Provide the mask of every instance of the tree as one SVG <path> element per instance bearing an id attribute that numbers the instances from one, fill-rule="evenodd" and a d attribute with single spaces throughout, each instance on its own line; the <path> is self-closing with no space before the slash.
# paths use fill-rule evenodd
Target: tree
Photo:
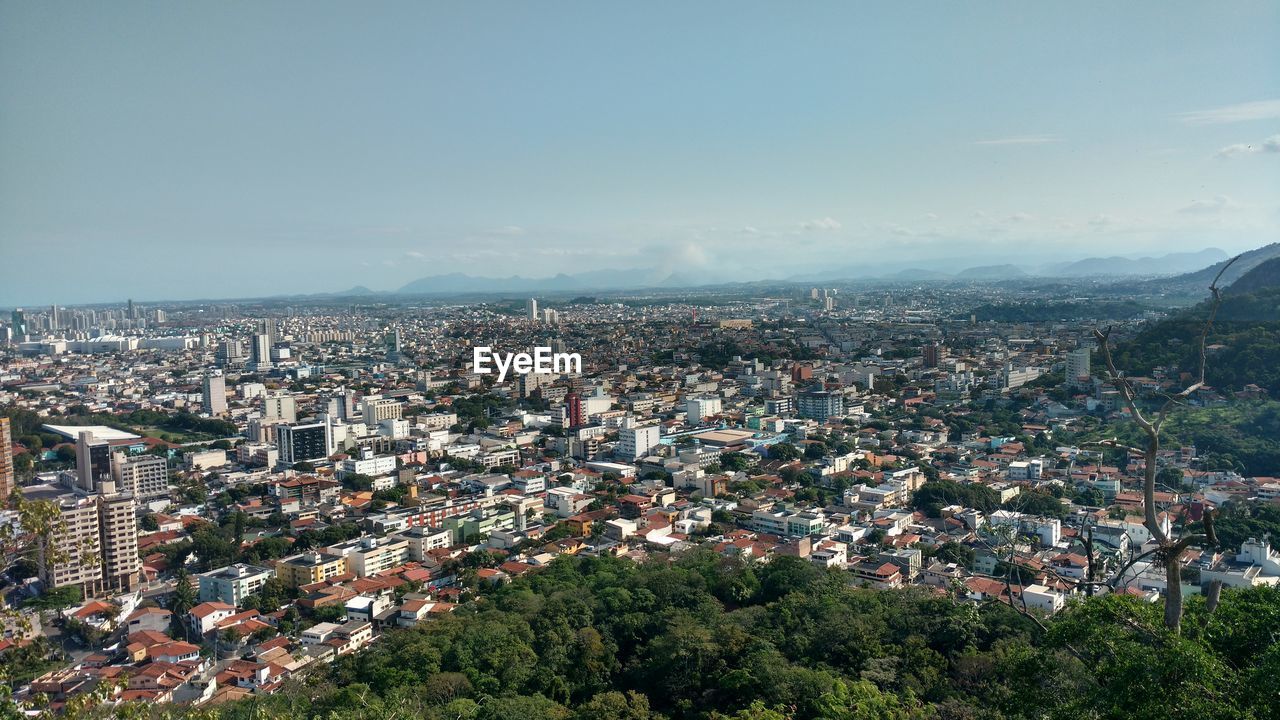
<path id="1" fill-rule="evenodd" d="M 184 629 L 184 636 L 189 637 L 188 625 L 185 618 L 196 603 L 196 594 L 189 575 L 185 569 L 179 569 L 177 573 L 173 598 L 170 609 L 172 613 L 172 622 Z"/>
<path id="2" fill-rule="evenodd" d="M 1139 406 L 1137 392 L 1124 374 L 1117 367 L 1110 345 L 1111 328 L 1094 330 L 1093 334 L 1104 360 L 1108 379 L 1118 390 L 1129 410 L 1131 418 L 1145 437 L 1145 446 L 1141 448 L 1122 448 L 1127 451 L 1142 454 L 1144 458 L 1143 496 L 1144 500 L 1144 524 L 1157 544 L 1156 549 L 1141 554 L 1138 558 L 1155 555 L 1165 568 L 1166 582 L 1164 624 L 1175 636 L 1180 632 L 1184 608 L 1181 577 L 1181 559 L 1184 552 L 1191 544 L 1208 541 L 1216 546 L 1211 513 L 1206 515 L 1205 534 L 1189 534 L 1175 540 L 1165 532 L 1159 521 L 1155 496 L 1162 431 L 1171 411 L 1182 402 L 1204 387 L 1207 362 L 1207 340 L 1222 301 L 1222 291 L 1217 285 L 1223 274 L 1240 256 L 1236 256 L 1225 263 L 1209 286 L 1211 295 L 1206 318 L 1199 337 L 1199 370 L 1197 380 L 1177 394 L 1168 396 L 1150 418 Z M 1208 604 L 1210 611 L 1217 605 L 1221 586 L 1220 582 L 1209 587 Z M 1114 439 L 1103 444 L 1121 447 Z"/>
<path id="3" fill-rule="evenodd" d="M 976 558 L 976 554 L 973 549 L 961 544 L 953 542 L 948 542 L 940 546 L 935 554 L 935 558 L 941 562 L 946 563 L 952 562 L 960 565 L 966 568 L 972 568 Z"/>
<path id="4" fill-rule="evenodd" d="M 235 511 L 233 521 L 233 541 L 238 544 L 242 542 L 246 529 L 246 514 L 242 511 Z"/>
<path id="5" fill-rule="evenodd" d="M 794 460 L 800 458 L 800 452 L 792 443 L 776 443 L 768 447 L 769 457 L 785 461 Z"/>

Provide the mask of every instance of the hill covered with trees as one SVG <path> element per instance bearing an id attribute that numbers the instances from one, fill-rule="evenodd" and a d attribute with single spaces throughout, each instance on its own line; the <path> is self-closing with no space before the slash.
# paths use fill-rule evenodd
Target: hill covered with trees
<path id="1" fill-rule="evenodd" d="M 1252 383 L 1264 388 L 1274 397 L 1280 397 L 1280 257 L 1260 263 L 1224 290 L 1222 303 L 1207 342 L 1210 348 L 1206 379 L 1210 385 L 1224 390 L 1237 391 Z M 1200 334 L 1212 305 L 1206 301 L 1145 328 L 1135 338 L 1117 347 L 1116 358 L 1119 367 L 1137 375 L 1149 374 L 1157 367 L 1170 367 L 1193 372 L 1199 364 L 1198 343 Z"/>
<path id="2" fill-rule="evenodd" d="M 965 720 L 1014 718 L 1261 719 L 1280 717 L 1280 649 L 1271 636 L 1280 623 L 1280 590 L 1226 591 L 1218 610 L 1208 617 L 1199 598 L 1190 603 L 1182 637 L 1163 630 L 1159 607 L 1118 596 L 1091 599 L 1048 620 L 1032 620 L 1002 603 L 975 605 L 939 588 L 881 591 L 852 587 L 847 574 L 823 570 L 798 558 L 782 557 L 755 567 L 702 550 L 671 561 L 661 557 L 639 565 L 626 559 L 566 557 L 458 609 L 454 614 L 411 630 L 393 631 L 368 650 L 346 657 L 273 695 L 198 710 L 143 706 L 113 709 L 116 717 L 287 718 L 400 718 L 496 720 L 653 720 L 912 719 Z"/>

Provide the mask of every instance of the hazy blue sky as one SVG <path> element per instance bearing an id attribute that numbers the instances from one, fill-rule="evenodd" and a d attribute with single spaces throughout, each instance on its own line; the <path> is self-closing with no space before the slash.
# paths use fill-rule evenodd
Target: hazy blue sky
<path id="1" fill-rule="evenodd" d="M 1272 2 L 723 2 L 155 2 L 3 2 L 0 15 L 0 304 L 258 295 L 339 290 L 358 284 L 385 290 L 436 272 L 540 275 L 612 267 L 665 266 L 716 279 L 735 273 L 756 277 L 885 258 L 971 255 L 984 263 L 1220 247 L 1237 251 L 1276 240 L 1280 222 L 1280 3 Z"/>

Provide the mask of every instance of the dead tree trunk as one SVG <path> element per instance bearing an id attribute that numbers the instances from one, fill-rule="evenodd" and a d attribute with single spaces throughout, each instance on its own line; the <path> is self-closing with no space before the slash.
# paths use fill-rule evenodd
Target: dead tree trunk
<path id="1" fill-rule="evenodd" d="M 1199 379 L 1176 395 L 1168 396 L 1153 418 L 1146 417 L 1138 406 L 1136 392 L 1125 376 L 1116 366 L 1109 344 L 1111 329 L 1101 330 L 1095 329 L 1093 333 L 1106 366 L 1109 379 L 1115 385 L 1124 399 L 1134 421 L 1146 436 L 1146 446 L 1142 452 L 1145 462 L 1143 481 L 1144 525 L 1151 534 L 1159 549 L 1157 556 L 1162 560 L 1166 575 L 1165 614 L 1165 626 L 1174 633 L 1180 633 L 1183 610 L 1181 579 L 1181 557 L 1188 546 L 1206 539 L 1204 535 L 1191 535 L 1175 540 L 1165 532 L 1159 520 L 1155 500 L 1155 492 L 1158 456 L 1161 445 L 1161 431 L 1170 411 L 1178 404 L 1205 386 L 1206 344 L 1222 299 L 1218 282 L 1225 271 L 1237 260 L 1238 256 L 1228 261 L 1219 271 L 1210 286 L 1211 302 L 1208 315 L 1199 339 Z"/>

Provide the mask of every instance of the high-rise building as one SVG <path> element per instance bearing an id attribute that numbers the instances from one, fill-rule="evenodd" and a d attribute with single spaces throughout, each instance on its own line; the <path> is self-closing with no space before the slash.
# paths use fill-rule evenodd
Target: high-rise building
<path id="1" fill-rule="evenodd" d="M 1066 362 L 1065 381 L 1071 387 L 1083 387 L 1089 385 L 1091 381 L 1091 350 L 1087 347 L 1080 347 L 1067 354 Z"/>
<path id="2" fill-rule="evenodd" d="M 96 438 L 91 431 L 83 431 L 78 434 L 76 453 L 77 477 L 77 486 L 82 490 L 90 493 L 97 492 L 101 485 L 112 481 L 111 458 L 111 450 L 107 441 Z"/>
<path id="3" fill-rule="evenodd" d="M 58 306 L 55 304 L 50 306 L 50 321 L 51 329 L 57 330 L 63 327 L 62 320 Z"/>
<path id="4" fill-rule="evenodd" d="M 203 382 L 203 411 L 211 415 L 224 415 L 227 411 L 227 406 L 225 384 L 225 378 L 220 371 L 215 370 L 205 375 Z"/>
<path id="5" fill-rule="evenodd" d="M 331 433 L 328 421 L 298 424 L 283 424 L 276 426 L 276 443 L 279 450 L 280 463 L 290 465 L 305 461 L 309 462 L 326 459 L 332 452 Z"/>
<path id="6" fill-rule="evenodd" d="M 580 427 L 585 424 L 581 396 L 577 393 L 572 392 L 566 395 L 565 400 L 566 419 L 569 427 L 574 428 Z"/>
<path id="7" fill-rule="evenodd" d="M 132 495 L 141 504 L 169 496 L 168 463 L 164 457 L 153 455 L 127 455 L 116 451 L 112 456 L 112 475 L 120 492 Z"/>
<path id="8" fill-rule="evenodd" d="M 101 529 L 96 498 L 86 495 L 66 494 L 56 498 L 60 513 L 60 527 L 47 535 L 36 539 L 36 562 L 42 582 L 49 589 L 73 585 L 80 586 L 86 597 L 95 595 L 100 591 L 103 573 L 100 563 L 101 551 Z"/>
<path id="9" fill-rule="evenodd" d="M 104 487 L 97 500 L 101 538 L 104 589 L 114 592 L 130 590 L 136 586 L 141 569 L 141 561 L 138 551 L 137 502 L 130 493 L 114 492 L 115 487 Z"/>
<path id="10" fill-rule="evenodd" d="M 823 422 L 832 417 L 840 417 L 844 415 L 844 408 L 843 395 L 819 388 L 799 392 L 797 399 L 797 414 L 801 417 Z"/>
<path id="11" fill-rule="evenodd" d="M 267 336 L 269 346 L 275 345 L 279 340 L 277 328 L 277 321 L 273 318 L 264 318 L 260 323 L 260 334 Z"/>
<path id="12" fill-rule="evenodd" d="M 361 415 L 357 414 L 357 407 L 355 399 L 355 392 L 344 388 L 340 388 L 321 397 L 320 411 L 333 418 L 349 422 L 363 419 Z"/>
<path id="13" fill-rule="evenodd" d="M 271 369 L 273 365 L 271 358 L 271 350 L 272 344 L 269 335 L 264 333 L 254 334 L 251 349 L 251 360 L 255 370 Z"/>
<path id="14" fill-rule="evenodd" d="M 136 319 L 136 312 L 134 302 L 132 299 L 128 299 L 126 309 L 126 319 Z"/>
<path id="15" fill-rule="evenodd" d="M 722 402 L 720 397 L 712 395 L 702 395 L 686 398 L 686 421 L 691 424 L 700 422 L 705 418 L 719 414 L 722 409 Z"/>
<path id="16" fill-rule="evenodd" d="M 529 298 L 526 302 L 527 319 L 533 322 L 538 322 L 541 318 L 538 311 L 538 305 L 537 300 L 533 298 Z"/>
<path id="17" fill-rule="evenodd" d="M 217 365 L 224 368 L 243 365 L 244 361 L 244 356 L 241 344 L 238 340 L 227 339 L 220 342 L 217 350 L 215 354 L 215 360 Z"/>
<path id="18" fill-rule="evenodd" d="M 6 503 L 16 485 L 16 473 L 12 449 L 13 445 L 11 423 L 9 418 L 0 416 L 0 507 Z"/>
<path id="19" fill-rule="evenodd" d="M 25 340 L 28 333 L 28 329 L 24 310 L 20 308 L 12 310 L 11 317 L 11 323 L 14 336 L 19 341 Z"/>
<path id="20" fill-rule="evenodd" d="M 941 344 L 936 342 L 927 344 L 923 347 L 922 356 L 923 354 L 923 368 L 938 368 L 940 364 L 945 351 Z"/>
<path id="21" fill-rule="evenodd" d="M 59 525 L 36 539 L 36 562 L 39 576 L 47 588 L 78 586 L 86 597 L 135 590 L 139 582 L 141 565 L 138 549 L 137 502 L 131 494 L 118 492 L 114 482 L 108 478 L 94 494 L 79 490 L 69 492 L 46 485 L 31 489 L 31 499 L 50 500 L 59 508 Z"/>
<path id="22" fill-rule="evenodd" d="M 264 419 L 268 421 L 278 421 L 288 423 L 296 422 L 296 402 L 293 396 L 283 393 L 274 393 L 263 397 Z"/>
<path id="23" fill-rule="evenodd" d="M 660 428 L 656 425 L 637 426 L 629 424 L 620 429 L 617 454 L 623 458 L 632 461 L 644 457 L 651 449 L 659 444 L 660 436 Z"/>

